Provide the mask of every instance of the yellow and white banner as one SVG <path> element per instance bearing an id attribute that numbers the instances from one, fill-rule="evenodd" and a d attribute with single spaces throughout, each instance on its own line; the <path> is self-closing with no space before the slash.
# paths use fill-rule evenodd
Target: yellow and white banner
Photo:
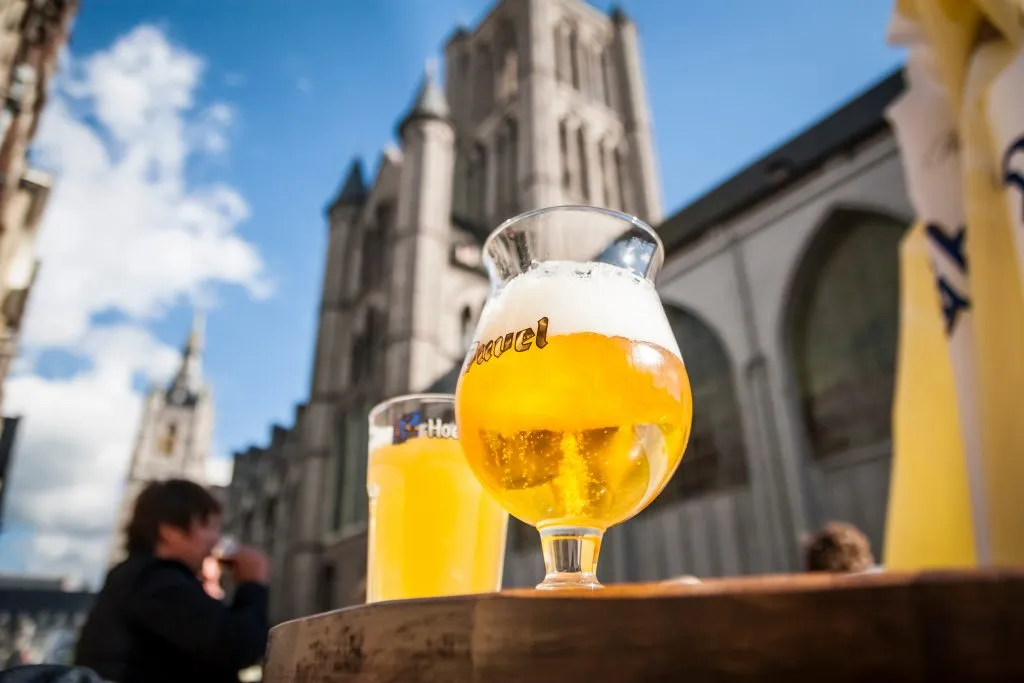
<path id="1" fill-rule="evenodd" d="M 926 45 L 913 48 L 905 72 L 907 90 L 886 111 L 901 150 L 908 190 L 919 221 L 905 239 L 901 255 L 901 323 L 897 391 L 894 403 L 894 448 L 898 457 L 894 463 L 884 556 L 888 567 L 896 569 L 929 566 L 971 565 L 988 556 L 985 545 L 986 511 L 978 418 L 974 339 L 959 147 L 949 99 L 933 77 L 935 61 Z M 935 424 L 943 425 L 941 441 L 936 442 Z M 952 382 L 943 382 L 947 372 Z M 938 510 L 935 501 L 944 501 Z"/>
<path id="2" fill-rule="evenodd" d="M 906 92 L 887 112 L 899 142 L 910 194 L 920 222 L 908 235 L 902 258 L 902 310 L 898 387 L 894 407 L 894 463 L 885 552 L 887 566 L 906 569 L 930 566 L 1024 563 L 1024 507 L 1017 499 L 1024 488 L 1024 385 L 1024 223 L 1024 62 L 1019 48 L 1023 24 L 1019 0 L 898 0 L 888 39 L 910 47 Z M 910 277 L 920 278 L 920 263 L 912 259 L 919 241 L 926 247 L 935 293 L 935 310 L 947 339 L 947 360 L 936 357 L 933 338 L 923 334 L 912 318 L 928 314 L 920 297 L 909 302 Z M 936 449 L 932 431 L 939 425 L 912 417 L 928 413 L 958 424 L 959 443 Z M 948 367 L 956 388 L 949 396 L 922 378 L 919 353 L 927 355 L 939 376 Z M 956 449 L 961 452 L 959 467 L 950 466 Z M 922 540 L 939 538 L 951 531 L 945 543 Z M 965 507 L 959 495 L 965 490 L 970 500 Z M 969 544 L 960 536 L 969 529 Z M 964 513 L 966 520 L 949 519 Z"/>

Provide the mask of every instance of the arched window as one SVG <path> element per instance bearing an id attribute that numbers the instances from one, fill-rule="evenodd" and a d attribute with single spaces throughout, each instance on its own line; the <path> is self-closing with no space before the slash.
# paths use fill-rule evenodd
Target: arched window
<path id="1" fill-rule="evenodd" d="M 591 78 L 592 90 L 595 100 L 603 104 L 606 100 L 604 71 L 602 60 L 603 51 L 600 47 L 596 47 L 588 52 L 591 68 Z"/>
<path id="2" fill-rule="evenodd" d="M 600 57 L 604 99 L 605 104 L 610 107 L 614 107 L 615 103 L 614 94 L 614 79 L 610 48 L 605 48 L 602 52 Z"/>
<path id="3" fill-rule="evenodd" d="M 496 195 L 496 207 L 498 215 L 503 215 L 506 207 L 509 187 L 508 176 L 508 156 L 509 152 L 508 147 L 507 130 L 503 124 L 497 132 L 495 149 Z"/>
<path id="4" fill-rule="evenodd" d="M 898 250 L 906 225 L 896 219 L 875 213 L 851 210 L 838 210 L 822 225 L 797 273 L 789 317 L 789 349 L 796 375 L 803 417 L 814 458 L 823 459 L 849 451 L 883 445 L 891 439 L 891 410 L 894 383 L 899 310 L 899 279 Z"/>
<path id="5" fill-rule="evenodd" d="M 621 145 L 614 150 L 613 158 L 616 176 L 618 183 L 619 207 L 623 212 L 628 213 L 634 211 L 632 192 L 632 186 L 630 180 L 630 174 L 627 167 L 627 150 Z"/>
<path id="6" fill-rule="evenodd" d="M 605 195 L 605 204 L 608 208 L 617 209 L 622 209 L 620 191 L 620 184 L 618 180 L 618 171 L 615 161 L 615 144 L 610 140 L 605 140 L 601 146 L 601 159 L 604 170 L 603 175 Z"/>
<path id="7" fill-rule="evenodd" d="M 366 353 L 366 336 L 365 331 L 356 334 L 353 340 L 350 361 L 350 377 L 353 382 L 359 382 L 365 375 L 367 370 Z"/>
<path id="8" fill-rule="evenodd" d="M 569 39 L 570 27 L 562 21 L 555 29 L 556 78 L 559 82 L 568 84 L 571 83 L 572 75 L 571 57 Z"/>
<path id="9" fill-rule="evenodd" d="M 577 131 L 577 155 L 579 166 L 580 190 L 580 197 L 586 202 L 591 202 L 593 193 L 591 186 L 591 180 L 589 172 L 589 157 L 585 132 L 582 124 Z"/>
<path id="10" fill-rule="evenodd" d="M 586 41 L 578 41 L 575 53 L 575 58 L 579 72 L 578 76 L 579 82 L 579 91 L 586 97 L 591 97 L 593 92 L 591 80 L 591 66 L 589 61 L 590 49 Z"/>
<path id="11" fill-rule="evenodd" d="M 571 81 L 572 85 L 575 89 L 579 90 L 581 86 L 580 61 L 580 47 L 577 33 L 574 28 L 570 33 L 569 38 L 569 51 L 571 74 Z"/>
<path id="12" fill-rule="evenodd" d="M 384 250 L 383 252 L 384 231 L 383 226 L 379 224 L 380 219 L 385 218 L 389 215 L 385 207 L 379 206 L 375 215 L 375 224 L 365 226 L 363 230 L 360 257 L 361 262 L 360 277 L 360 285 L 364 291 L 374 288 L 382 279 L 384 266 L 383 262 Z"/>
<path id="13" fill-rule="evenodd" d="M 380 309 L 372 308 L 367 315 L 365 325 L 366 362 L 371 372 L 376 372 L 383 367 L 383 356 L 385 348 L 387 329 L 386 330 L 387 321 L 384 313 Z"/>
<path id="14" fill-rule="evenodd" d="M 505 121 L 509 148 L 508 159 L 508 205 L 505 213 L 508 218 L 519 212 L 519 152 L 518 125 L 515 119 L 510 118 Z"/>
<path id="15" fill-rule="evenodd" d="M 749 478 L 741 417 L 731 364 L 725 347 L 712 329 L 693 314 L 667 304 L 666 313 L 685 360 L 693 394 L 693 424 L 690 438 L 681 465 L 666 489 L 656 500 L 658 505 L 748 484 Z"/>
<path id="16" fill-rule="evenodd" d="M 516 213 L 518 189 L 518 128 L 514 119 L 508 118 L 502 122 L 498 132 L 495 161 L 496 167 L 497 213 L 503 218 L 510 217 Z"/>
<path id="17" fill-rule="evenodd" d="M 516 94 L 518 86 L 519 62 L 516 32 L 511 21 L 504 21 L 499 28 L 497 35 L 498 59 L 496 65 L 498 70 L 497 79 L 497 94 L 499 101 L 504 102 Z"/>
<path id="18" fill-rule="evenodd" d="M 471 216 L 469 200 L 471 176 L 471 168 L 467 162 L 466 155 L 460 150 L 456 148 L 453 175 L 453 213 L 460 216 Z"/>
<path id="19" fill-rule="evenodd" d="M 567 190 L 571 188 L 572 177 L 569 154 L 569 135 L 567 122 L 564 119 L 559 122 L 559 144 L 561 165 L 562 183 L 563 189 Z"/>
<path id="20" fill-rule="evenodd" d="M 474 71 L 475 69 L 474 105 L 473 110 L 477 119 L 482 119 L 490 112 L 494 96 L 494 65 L 491 50 L 487 45 L 483 45 L 476 51 Z"/>
<path id="21" fill-rule="evenodd" d="M 487 216 L 486 198 L 487 188 L 488 161 L 486 148 L 480 143 L 475 143 L 472 161 L 472 180 L 470 188 L 468 202 L 470 209 L 470 217 L 478 221 L 485 221 Z"/>
<path id="22" fill-rule="evenodd" d="M 264 512 L 264 541 L 263 546 L 265 551 L 272 554 L 276 545 L 277 507 L 277 497 L 270 497 L 267 501 Z"/>

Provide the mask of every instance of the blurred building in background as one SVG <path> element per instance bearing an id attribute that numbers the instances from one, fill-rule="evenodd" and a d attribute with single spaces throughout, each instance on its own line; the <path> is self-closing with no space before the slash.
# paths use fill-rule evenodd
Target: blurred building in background
<path id="1" fill-rule="evenodd" d="M 204 484 L 206 477 L 206 464 L 211 446 L 214 417 L 212 389 L 202 373 L 203 319 L 197 314 L 183 351 L 179 368 L 168 386 L 154 386 L 148 392 L 143 409 L 142 418 L 131 459 L 110 552 L 110 565 L 116 564 L 126 557 L 125 530 L 133 512 L 136 498 L 149 482 L 183 477 Z"/>
<path id="2" fill-rule="evenodd" d="M 95 597 L 93 593 L 77 590 L 65 580 L 5 575 L 0 575 L 0 669 L 21 664 L 36 664 L 41 663 L 70 664 L 77 636 Z"/>
<path id="3" fill-rule="evenodd" d="M 528 209 L 567 203 L 587 203 L 625 210 L 657 226 L 668 250 L 659 288 L 691 374 L 695 409 L 693 432 L 682 467 L 650 509 L 605 536 L 599 573 L 604 582 L 656 579 L 684 573 L 709 576 L 799 570 L 799 536 L 832 518 L 855 522 L 880 548 L 889 478 L 891 397 L 895 366 L 898 295 L 897 246 L 911 215 L 896 146 L 883 113 L 902 88 L 902 75 L 893 75 L 664 221 L 636 27 L 620 10 L 606 16 L 580 0 L 500 2 L 474 31 L 458 29 L 447 44 L 445 94 L 428 77 L 398 130 L 402 146 L 385 151 L 371 184 L 356 161 L 328 210 L 330 234 L 311 395 L 289 428 L 274 426 L 269 443 L 237 454 L 228 497 L 228 529 L 269 551 L 273 566 L 272 617 L 281 620 L 356 602 L 365 572 L 367 411 L 380 399 L 416 390 L 451 392 L 488 287 L 481 265 L 481 241 L 501 220 Z M 505 586 L 534 586 L 544 574 L 537 532 L 513 521 L 506 558 Z"/>
<path id="4" fill-rule="evenodd" d="M 58 66 L 59 52 L 67 40 L 71 22 L 78 5 L 77 0 L 0 0 L 0 85 L 3 89 L 0 105 L 0 412 L 2 408 L 4 382 L 17 352 L 21 326 L 27 301 L 38 268 L 35 246 L 40 220 L 50 192 L 51 177 L 31 167 L 27 155 L 45 105 L 48 85 Z M 0 515 L 2 511 L 3 490 L 10 465 L 10 454 L 18 421 L 5 419 L 0 437 Z"/>

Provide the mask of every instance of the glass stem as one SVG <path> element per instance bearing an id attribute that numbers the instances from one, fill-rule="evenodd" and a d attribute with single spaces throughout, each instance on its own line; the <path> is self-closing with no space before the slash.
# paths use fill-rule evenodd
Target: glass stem
<path id="1" fill-rule="evenodd" d="M 598 529 L 585 527 L 548 527 L 540 531 L 546 574 L 544 581 L 535 588 L 540 590 L 579 589 L 596 589 L 602 587 L 597 578 L 597 566 L 603 531 Z"/>

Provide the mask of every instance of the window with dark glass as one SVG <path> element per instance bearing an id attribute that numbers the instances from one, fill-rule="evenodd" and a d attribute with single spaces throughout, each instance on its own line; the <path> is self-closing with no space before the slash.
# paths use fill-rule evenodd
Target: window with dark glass
<path id="1" fill-rule="evenodd" d="M 613 155 L 616 175 L 619 185 L 618 191 L 619 199 L 619 205 L 622 211 L 629 213 L 633 211 L 633 205 L 632 188 L 629 171 L 627 167 L 627 151 L 621 146 L 616 148 Z"/>
<path id="2" fill-rule="evenodd" d="M 592 200 L 592 194 L 591 181 L 589 171 L 589 157 L 586 136 L 582 125 L 577 131 L 577 154 L 580 170 L 580 196 L 584 201 L 589 202 Z"/>
<path id="3" fill-rule="evenodd" d="M 242 518 L 241 530 L 242 542 L 251 543 L 253 539 L 253 515 L 252 511 L 249 511 L 244 514 Z"/>
<path id="4" fill-rule="evenodd" d="M 614 107 L 614 82 L 613 69 L 611 57 L 611 49 L 610 47 L 603 50 L 600 57 L 604 99 L 605 104 L 610 107 Z"/>
<path id="5" fill-rule="evenodd" d="M 488 158 L 487 151 L 482 143 L 475 143 L 472 161 L 472 180 L 468 202 L 470 209 L 470 216 L 478 221 L 486 221 L 487 207 Z"/>
<path id="6" fill-rule="evenodd" d="M 562 178 L 562 187 L 567 190 L 571 188 L 572 178 L 571 168 L 569 154 L 569 135 L 567 122 L 564 119 L 559 122 L 559 143 Z"/>
<path id="7" fill-rule="evenodd" d="M 266 504 L 264 522 L 264 549 L 269 553 L 273 553 L 275 547 L 276 535 L 276 519 L 277 503 L 276 498 L 269 498 Z"/>
<path id="8" fill-rule="evenodd" d="M 682 352 L 691 384 L 693 396 L 693 422 L 691 434 L 681 465 L 664 491 L 651 507 L 678 500 L 692 498 L 720 490 L 747 484 L 749 478 L 743 435 L 741 416 L 730 359 L 723 344 L 713 330 L 693 314 L 667 304 L 666 313 Z"/>
<path id="9" fill-rule="evenodd" d="M 519 152 L 518 125 L 515 119 L 509 118 L 505 122 L 508 144 L 508 151 L 507 162 L 508 166 L 507 179 L 507 204 L 505 208 L 505 216 L 510 217 L 519 211 Z"/>
<path id="10" fill-rule="evenodd" d="M 331 521 L 332 529 L 336 531 L 342 527 L 343 501 L 346 476 L 345 470 L 346 466 L 345 460 L 347 440 L 346 435 L 346 425 L 344 421 L 338 421 L 335 432 L 335 437 L 332 443 L 333 486 L 329 498 L 331 502 Z"/>
<path id="11" fill-rule="evenodd" d="M 581 86 L 580 61 L 580 49 L 578 36 L 574 28 L 570 33 L 569 38 L 569 48 L 571 75 L 572 84 L 575 89 L 579 90 Z"/>
<path id="12" fill-rule="evenodd" d="M 853 450 L 886 444 L 891 438 L 891 416 L 899 316 L 899 246 L 906 224 L 889 217 L 869 212 L 839 210 L 821 228 L 802 265 L 794 288 L 790 335 L 790 351 L 798 385 L 802 414 L 814 458 L 822 459 Z"/>

